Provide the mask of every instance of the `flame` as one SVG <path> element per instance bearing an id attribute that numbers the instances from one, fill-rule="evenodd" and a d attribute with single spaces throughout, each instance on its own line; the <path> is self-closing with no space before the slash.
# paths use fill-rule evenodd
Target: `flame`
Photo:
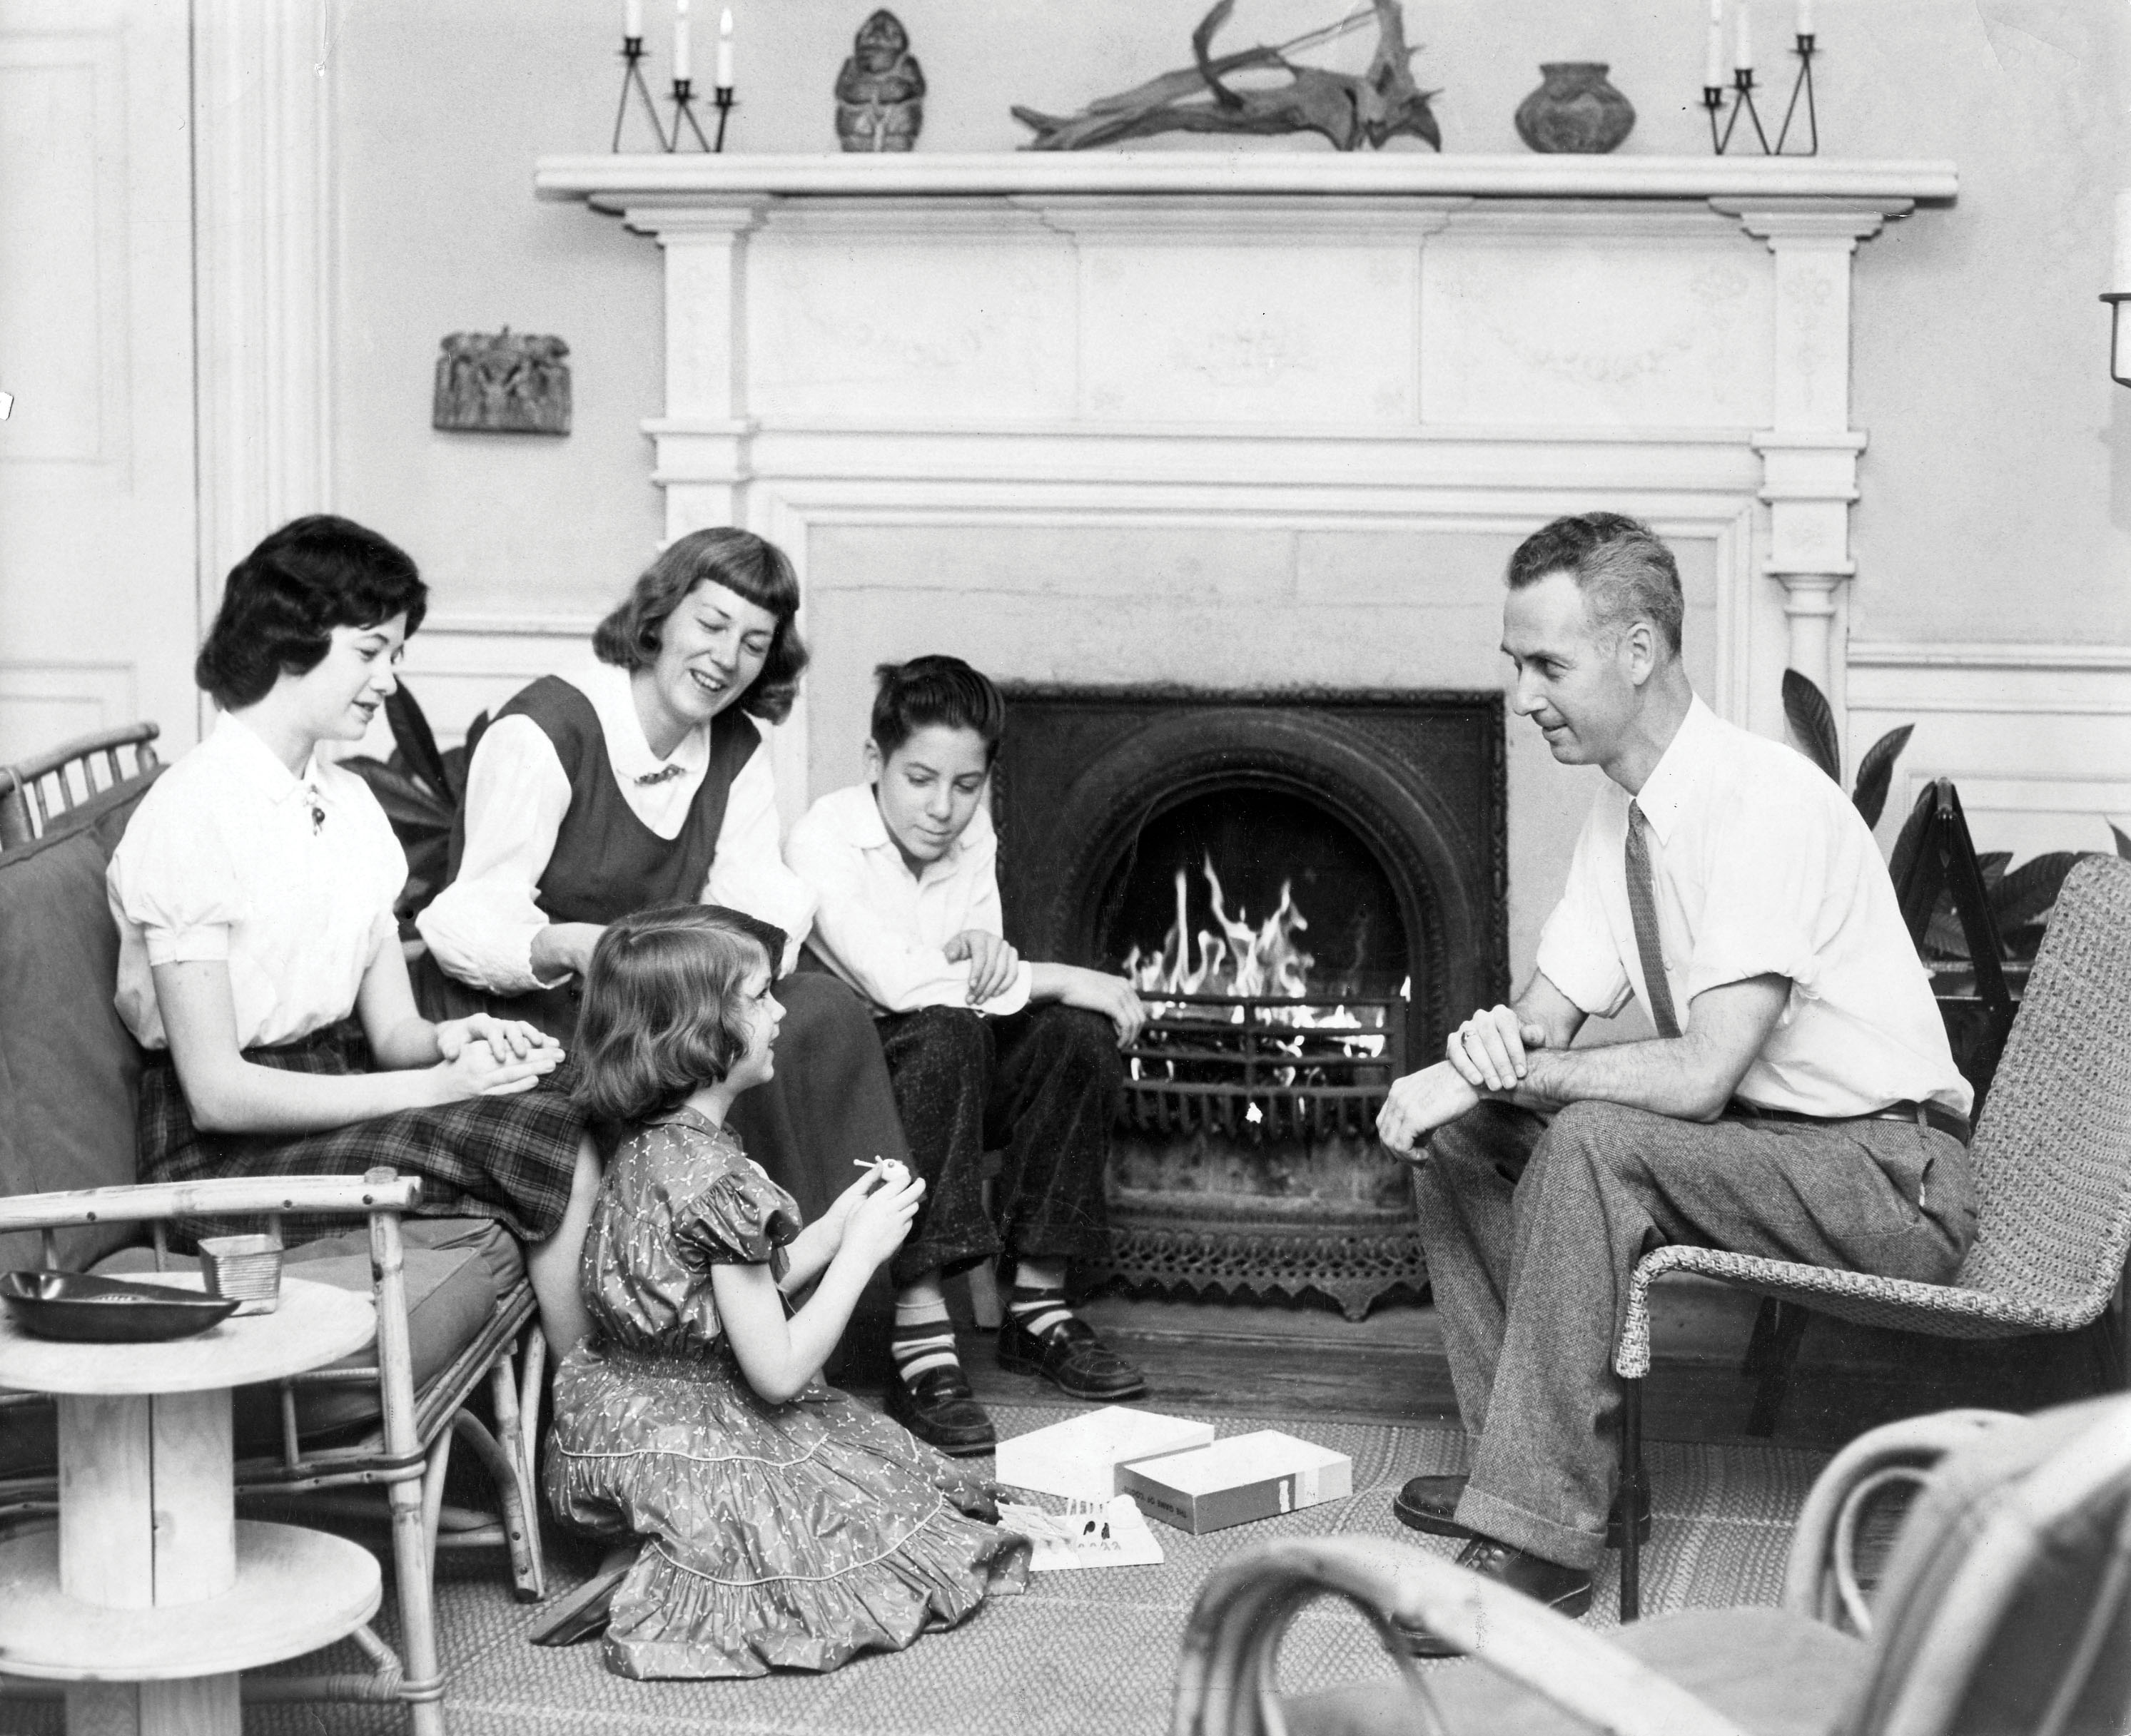
<path id="1" fill-rule="evenodd" d="M 1135 945 L 1125 959 L 1123 971 L 1139 992 L 1158 1003 L 1165 996 L 1207 994 L 1276 1002 L 1314 999 L 1316 1004 L 1260 1007 L 1262 1021 L 1320 1033 L 1334 1033 L 1340 1048 L 1357 1055 L 1381 1055 L 1385 1040 L 1381 1034 L 1384 1022 L 1383 1009 L 1322 1006 L 1326 995 L 1309 981 L 1315 958 L 1297 943 L 1310 923 L 1294 900 L 1291 881 L 1284 882 L 1276 908 L 1262 923 L 1253 925 L 1241 908 L 1231 916 L 1220 878 L 1209 859 L 1201 867 L 1209 894 L 1213 925 L 1192 933 L 1188 909 L 1189 870 L 1180 866 L 1175 874 L 1176 914 L 1161 948 L 1151 953 Z M 1229 1012 L 1230 1022 L 1243 1023 L 1245 1012 L 1239 1006 Z"/>
<path id="2" fill-rule="evenodd" d="M 1195 964 L 1188 948 L 1188 870 L 1180 866 L 1175 876 L 1176 916 L 1160 952 L 1145 954 L 1136 945 L 1124 962 L 1124 972 L 1142 994 L 1207 993 L 1260 997 L 1300 998 L 1310 992 L 1308 978 L 1315 958 L 1295 945 L 1295 936 L 1310 925 L 1293 900 L 1291 881 L 1283 883 L 1277 907 L 1264 922 L 1254 928 L 1243 915 L 1228 915 L 1223 886 L 1209 860 L 1201 868 L 1209 892 L 1214 927 L 1199 930 Z"/>

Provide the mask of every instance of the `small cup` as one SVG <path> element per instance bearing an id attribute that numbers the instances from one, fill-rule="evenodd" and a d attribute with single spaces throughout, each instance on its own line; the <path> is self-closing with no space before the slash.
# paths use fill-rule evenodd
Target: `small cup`
<path id="1" fill-rule="evenodd" d="M 204 1238 L 199 1241 L 207 1294 L 240 1301 L 237 1316 L 268 1313 L 276 1310 L 284 1251 L 275 1238 L 264 1233 Z"/>

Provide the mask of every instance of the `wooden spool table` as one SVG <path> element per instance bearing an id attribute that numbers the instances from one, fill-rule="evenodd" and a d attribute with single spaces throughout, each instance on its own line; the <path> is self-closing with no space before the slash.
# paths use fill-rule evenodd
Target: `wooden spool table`
<path id="1" fill-rule="evenodd" d="M 59 1527 L 0 1543 L 0 1672 L 66 1682 L 69 1732 L 151 1736 L 240 1736 L 239 1671 L 307 1652 L 343 1637 L 371 1619 L 381 1604 L 381 1568 L 367 1549 L 301 1527 L 235 1520 L 231 1389 L 323 1365 L 366 1346 L 375 1335 L 374 1308 L 366 1296 L 285 1276 L 275 1313 L 230 1318 L 197 1337 L 152 1344 L 89 1344 L 37 1339 L 0 1314 L 0 1386 L 56 1395 L 60 1486 Z"/>

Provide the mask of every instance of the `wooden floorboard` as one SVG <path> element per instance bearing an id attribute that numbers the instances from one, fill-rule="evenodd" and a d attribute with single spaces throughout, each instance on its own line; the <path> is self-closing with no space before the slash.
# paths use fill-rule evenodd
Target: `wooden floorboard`
<path id="1" fill-rule="evenodd" d="M 1390 1305 L 1354 1323 L 1328 1308 L 1102 1296 L 1082 1309 L 1114 1346 L 1141 1364 L 1150 1380 L 1145 1406 L 1248 1417 L 1388 1423 L 1453 1422 L 1458 1415 L 1434 1310 L 1428 1305 Z M 2083 1344 L 2070 1339 L 2037 1338 L 1980 1344 L 1875 1331 L 1817 1317 L 1809 1327 L 1774 1440 L 1831 1451 L 1878 1423 L 1961 1405 L 2026 1411 L 2087 1395 L 2095 1385 Z M 1707 1442 L 1745 1440 L 1755 1385 L 1739 1373 L 1756 1304 L 1753 1298 L 1714 1286 L 1677 1285 L 1659 1294 L 1653 1324 L 1656 1364 L 1645 1387 L 1645 1428 L 1651 1438 Z M 990 1337 L 965 1324 L 960 1332 L 965 1367 L 979 1398 L 994 1404 L 1042 1402 L 1052 1388 L 997 1368 Z M 877 1396 L 886 1377 L 885 1322 L 877 1318 L 855 1325 L 838 1378 L 855 1391 Z"/>

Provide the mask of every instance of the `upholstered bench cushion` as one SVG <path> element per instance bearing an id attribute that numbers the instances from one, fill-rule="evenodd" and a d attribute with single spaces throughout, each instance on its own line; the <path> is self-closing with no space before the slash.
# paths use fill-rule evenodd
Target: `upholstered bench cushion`
<path id="1" fill-rule="evenodd" d="M 128 1184 L 136 1180 L 134 1114 L 142 1055 L 113 1005 L 118 940 L 105 892 L 105 864 L 146 785 L 115 802 L 79 811 L 42 839 L 0 856 L 0 1195 Z M 136 1234 L 130 1225 L 72 1227 L 58 1232 L 62 1266 L 79 1270 Z M 39 1239 L 35 1234 L 0 1235 L 0 1270 L 41 1265 Z"/>
<path id="2" fill-rule="evenodd" d="M 417 1395 L 448 1368 L 490 1322 L 499 1301 L 524 1277 L 524 1261 L 515 1240 L 488 1219 L 411 1217 L 403 1220 L 404 1267 L 409 1315 L 413 1381 Z M 368 1295 L 371 1289 L 367 1229 L 361 1227 L 293 1248 L 285 1257 L 285 1275 Z M 368 1385 L 347 1384 L 299 1389 L 298 1418 L 300 1434 L 309 1439 L 371 1424 L 379 1416 L 377 1394 Z M 266 1451 L 280 1440 L 280 1413 L 275 1388 L 260 1387 L 239 1391 L 234 1418 L 238 1451 Z M 94 1270 L 111 1276 L 154 1270 L 153 1250 L 136 1246 L 100 1260 Z M 374 1346 L 344 1359 L 333 1367 L 374 1366 Z M 194 1270 L 191 1259 L 172 1256 L 172 1269 Z"/>

